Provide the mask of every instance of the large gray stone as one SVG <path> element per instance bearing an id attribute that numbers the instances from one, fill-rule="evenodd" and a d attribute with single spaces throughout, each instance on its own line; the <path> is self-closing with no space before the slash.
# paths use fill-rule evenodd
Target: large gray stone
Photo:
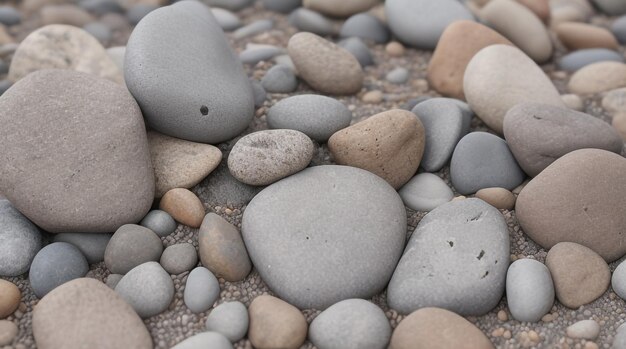
<path id="1" fill-rule="evenodd" d="M 90 75 L 68 70 L 42 70 L 30 74 L 18 82 L 0 97 L 0 168 L 0 191 L 14 204 L 16 208 L 41 228 L 50 232 L 111 233 L 124 224 L 138 222 L 150 209 L 154 196 L 154 174 L 151 166 L 146 134 L 141 112 L 135 101 L 125 88 L 112 82 Z"/>
<path id="2" fill-rule="evenodd" d="M 591 64 L 603 61 L 607 61 L 624 62 L 624 57 L 616 51 L 604 48 L 592 48 L 590 49 L 583 49 L 572 52 L 565 55 L 559 60 L 557 65 L 560 69 L 572 72 Z"/>
<path id="3" fill-rule="evenodd" d="M 509 259 L 509 235 L 507 225 L 502 215 L 498 210 L 481 200 L 473 198 L 447 203 L 428 213 L 420 222 L 412 236 L 388 286 L 387 293 L 387 300 L 390 307 L 404 314 L 408 314 L 418 309 L 426 307 L 437 307 L 447 309 L 463 316 L 476 315 L 483 315 L 495 307 L 503 295 Z"/>
<path id="4" fill-rule="evenodd" d="M 341 300 L 351 298 L 369 298 L 384 289 L 402 252 L 406 234 L 406 212 L 401 199 L 392 187 L 379 177 L 367 171 L 351 167 L 330 165 L 309 168 L 267 187 L 252 200 L 244 212 L 242 224 L 242 234 L 253 264 L 272 291 L 291 304 L 303 308 L 323 309 Z"/>
<path id="5" fill-rule="evenodd" d="M 78 248 L 90 264 L 98 263 L 104 260 L 105 250 L 113 234 L 76 233 L 62 233 L 54 235 L 54 242 L 66 242 L 71 244 Z"/>
<path id="6" fill-rule="evenodd" d="M 242 339 L 247 333 L 249 322 L 248 312 L 246 307 L 243 303 L 236 301 L 230 302 L 222 303 L 211 311 L 207 317 L 206 324 L 206 329 L 209 331 L 214 331 L 222 334 L 228 338 L 233 343 Z"/>
<path id="7" fill-rule="evenodd" d="M 130 304 L 140 317 L 145 318 L 156 315 L 166 310 L 170 304 L 174 296 L 174 284 L 168 273 L 156 262 L 147 262 L 134 268 L 125 275 L 116 285 L 115 290 L 128 304 Z"/>
<path id="8" fill-rule="evenodd" d="M 140 264 L 151 261 L 158 261 L 163 251 L 163 246 L 159 237 L 149 229 L 142 226 L 132 224 L 128 224 L 121 227 L 113 234 L 106 248 L 104 256 L 104 260 L 107 267 L 112 273 L 125 274 Z"/>
<path id="9" fill-rule="evenodd" d="M 507 273 L 506 286 L 507 304 L 513 318 L 519 321 L 526 322 L 537 322 L 546 314 L 550 311 L 554 302 L 555 292 L 553 281 L 549 270 L 543 263 L 530 259 L 519 259 L 511 264 Z"/>
<path id="10" fill-rule="evenodd" d="M 57 242 L 46 246 L 39 251 L 33 260 L 29 273 L 29 282 L 36 296 L 41 298 L 54 289 L 68 281 L 82 277 L 89 271 L 89 266 L 87 261 L 78 248 L 68 243 L 62 242 Z"/>
<path id="11" fill-rule="evenodd" d="M 128 41 L 125 62 L 125 77 L 127 86 L 141 107 L 146 120 L 151 127 L 164 134 L 188 140 L 207 143 L 218 143 L 234 137 L 246 129 L 253 116 L 254 100 L 250 84 L 241 64 L 232 50 L 221 28 L 209 8 L 196 1 L 183 1 L 152 11 L 136 26 Z"/>
<path id="12" fill-rule="evenodd" d="M 0 199 L 0 276 L 17 276 L 26 273 L 29 269 L 33 259 L 42 246 L 42 239 L 41 234 L 37 227 L 18 211 L 11 204 L 8 200 Z"/>

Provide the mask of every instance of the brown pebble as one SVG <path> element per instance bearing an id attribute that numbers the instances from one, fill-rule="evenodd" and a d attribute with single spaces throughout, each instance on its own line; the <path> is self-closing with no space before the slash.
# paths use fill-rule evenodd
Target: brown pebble
<path id="1" fill-rule="evenodd" d="M 619 45 L 614 35 L 607 29 L 584 23 L 566 22 L 557 25 L 555 31 L 559 39 L 568 49 L 573 50 L 592 48 L 598 48 L 617 49 Z"/>
<path id="2" fill-rule="evenodd" d="M 498 209 L 510 210 L 514 207 L 516 199 L 514 194 L 508 190 L 504 188 L 497 188 L 487 188 L 481 189 L 476 193 L 476 197 L 481 199 Z"/>
<path id="3" fill-rule="evenodd" d="M 612 121 L 612 125 L 624 140 L 626 140 L 626 112 L 617 112 L 613 117 Z"/>
<path id="4" fill-rule="evenodd" d="M 306 338 L 308 326 L 304 317 L 300 311 L 295 307 L 278 298 L 267 295 L 261 295 L 253 300 L 249 307 L 249 319 L 250 319 L 248 336 L 251 343 L 255 348 L 262 349 L 278 348 L 291 349 L 299 348 L 304 342 Z"/>
<path id="5" fill-rule="evenodd" d="M 18 333 L 18 328 L 13 322 L 6 320 L 0 320 L 0 347 L 11 344 L 14 339 Z"/>
<path id="6" fill-rule="evenodd" d="M 381 91 L 375 90 L 373 91 L 369 91 L 363 95 L 362 100 L 364 103 L 371 104 L 377 104 L 383 101 L 383 94 Z"/>
<path id="7" fill-rule="evenodd" d="M 404 47 L 401 43 L 394 41 L 392 41 L 385 46 L 385 50 L 390 56 L 394 57 L 398 57 L 403 56 L 405 52 L 405 48 Z"/>
<path id="8" fill-rule="evenodd" d="M 503 338 L 508 339 L 509 339 L 513 336 L 512 335 L 510 330 L 506 330 L 503 334 Z"/>
<path id="9" fill-rule="evenodd" d="M 500 327 L 492 331 L 491 335 L 494 337 L 501 337 L 503 334 L 505 330 L 504 328 Z"/>
<path id="10" fill-rule="evenodd" d="M 528 338 L 532 341 L 536 343 L 540 342 L 541 339 L 536 331 L 532 330 L 528 332 Z"/>
<path id="11" fill-rule="evenodd" d="M 187 189 L 181 188 L 174 188 L 165 193 L 160 202 L 160 209 L 168 213 L 177 221 L 193 228 L 199 228 L 202 223 L 205 213 L 204 208 L 201 201 L 194 193 Z"/>
<path id="12" fill-rule="evenodd" d="M 500 310 L 499 312 L 498 310 L 497 316 L 499 320 L 504 322 L 508 320 L 508 315 L 505 310 Z"/>
<path id="13" fill-rule="evenodd" d="M 12 283 L 6 280 L 0 279 L 0 319 L 4 319 L 13 313 L 20 306 L 21 293 L 18 287 Z"/>
<path id="14" fill-rule="evenodd" d="M 599 347 L 596 343 L 588 341 L 587 341 L 584 346 L 583 349 L 599 349 Z"/>

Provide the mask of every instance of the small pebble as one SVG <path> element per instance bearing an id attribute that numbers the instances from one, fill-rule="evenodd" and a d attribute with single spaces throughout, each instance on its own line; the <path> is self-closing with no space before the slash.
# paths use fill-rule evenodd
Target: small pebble
<path id="1" fill-rule="evenodd" d="M 177 275 L 190 270 L 198 263 L 198 259 L 195 247 L 189 243 L 180 243 L 178 244 L 172 245 L 166 248 L 160 258 L 160 263 L 167 272 L 174 275 Z"/>
<path id="2" fill-rule="evenodd" d="M 194 193 L 187 189 L 181 188 L 176 188 L 168 191 L 161 199 L 159 207 L 162 210 L 170 214 L 178 222 L 193 228 L 198 228 L 201 224 L 205 214 L 204 206 L 198 197 Z"/>
<path id="3" fill-rule="evenodd" d="M 514 196 L 512 192 L 504 188 L 499 188 L 485 188 L 481 189 L 476 192 L 476 197 L 480 198 L 496 208 L 504 210 L 512 210 L 515 204 L 516 197 Z"/>
<path id="4" fill-rule="evenodd" d="M 161 313 L 168 308 L 174 296 L 174 284 L 168 273 L 156 262 L 147 262 L 136 267 L 129 271 L 116 285 L 115 290 L 128 304 L 130 304 L 140 317 L 147 318 Z"/>
<path id="5" fill-rule="evenodd" d="M 18 333 L 18 328 L 14 322 L 6 320 L 0 320 L 0 346 L 3 346 L 11 344 Z"/>
<path id="6" fill-rule="evenodd" d="M 400 43 L 396 41 L 392 41 L 385 46 L 385 50 L 390 56 L 395 57 L 400 57 L 404 55 L 405 51 L 405 50 L 404 46 Z"/>
<path id="7" fill-rule="evenodd" d="M 242 339 L 246 334 L 248 330 L 249 321 L 247 308 L 243 303 L 236 301 L 221 304 L 212 310 L 209 314 L 206 321 L 206 330 L 220 333 L 227 337 L 233 343 Z"/>
<path id="8" fill-rule="evenodd" d="M 566 332 L 569 338 L 580 338 L 590 340 L 592 340 L 598 337 L 600 331 L 600 327 L 598 323 L 594 320 L 582 320 L 571 325 L 567 327 Z"/>
<path id="9" fill-rule="evenodd" d="M 194 313 L 201 313 L 211 308 L 220 295 L 220 289 L 219 282 L 213 273 L 204 267 L 197 267 L 191 271 L 187 278 L 184 293 L 184 304 Z"/>
<path id="10" fill-rule="evenodd" d="M 21 293 L 19 289 L 16 285 L 11 282 L 6 280 L 0 279 L 0 319 L 4 319 L 13 313 L 17 309 L 20 304 L 21 297 Z"/>
<path id="11" fill-rule="evenodd" d="M 291 69 L 285 66 L 281 65 L 276 65 L 268 70 L 264 77 L 261 79 L 261 84 L 265 90 L 270 93 L 290 93 L 295 91 L 298 86 L 298 82 L 296 77 Z"/>
<path id="12" fill-rule="evenodd" d="M 140 224 L 145 227 L 151 230 L 160 237 L 164 237 L 172 233 L 176 230 L 177 226 L 176 222 L 167 212 L 160 210 L 152 210 L 143 218 Z"/>
<path id="13" fill-rule="evenodd" d="M 364 94 L 361 99 L 364 103 L 371 104 L 377 104 L 382 102 L 384 96 L 382 92 L 378 90 L 373 90 L 375 91 L 369 91 Z"/>
<path id="14" fill-rule="evenodd" d="M 386 76 L 386 80 L 392 83 L 397 84 L 402 84 L 406 82 L 408 80 L 410 73 L 406 68 L 398 67 L 389 72 Z"/>
<path id="15" fill-rule="evenodd" d="M 42 298 L 51 291 L 57 287 L 71 280 L 83 277 L 89 270 L 88 262 L 80 250 L 73 245 L 63 242 L 55 242 L 45 247 L 39 251 L 33 260 L 29 273 L 29 278 L 30 284 L 35 294 L 38 298 Z"/>
<path id="16" fill-rule="evenodd" d="M 248 337 L 252 345 L 257 348 L 276 348 L 295 349 L 300 347 L 304 343 L 307 333 L 307 323 L 301 312 L 293 306 L 278 298 L 267 295 L 261 295 L 253 300 L 249 307 L 249 316 L 250 320 Z"/>

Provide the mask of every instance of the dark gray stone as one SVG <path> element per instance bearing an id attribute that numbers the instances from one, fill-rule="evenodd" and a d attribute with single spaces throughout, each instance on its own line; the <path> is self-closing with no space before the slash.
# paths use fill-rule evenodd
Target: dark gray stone
<path id="1" fill-rule="evenodd" d="M 168 246 L 163 252 L 160 259 L 160 263 L 165 270 L 170 274 L 177 275 L 192 269 L 198 264 L 198 256 L 195 247 L 190 243 L 180 243 L 174 245 Z"/>
<path id="2" fill-rule="evenodd" d="M 90 264 L 98 263 L 104 260 L 104 256 L 105 250 L 113 234 L 81 233 L 61 233 L 54 236 L 54 242 L 64 242 L 72 244 L 80 250 Z"/>
<path id="3" fill-rule="evenodd" d="M 94 14 L 98 16 L 104 15 L 108 13 L 124 13 L 124 8 L 115 0 L 81 0 L 78 4 L 81 8 Z"/>
<path id="4" fill-rule="evenodd" d="M 262 77 L 261 83 L 265 90 L 270 93 L 290 93 L 295 91 L 298 86 L 298 82 L 296 77 L 292 70 L 288 67 L 281 65 L 276 65 L 268 70 L 263 78 Z"/>
<path id="5" fill-rule="evenodd" d="M 329 19 L 317 12 L 301 7 L 291 13 L 288 18 L 289 23 L 301 31 L 310 32 L 322 36 L 334 35 L 335 31 L 333 24 Z"/>
<path id="6" fill-rule="evenodd" d="M 626 16 L 621 16 L 614 21 L 611 26 L 611 29 L 613 33 L 621 45 L 622 44 L 626 44 Z"/>
<path id="7" fill-rule="evenodd" d="M 184 293 L 184 304 L 194 313 L 200 313 L 210 309 L 219 297 L 220 291 L 219 281 L 211 271 L 203 267 L 197 267 L 191 271 L 187 278 Z"/>
<path id="8" fill-rule="evenodd" d="M 388 30 L 384 23 L 374 16 L 367 13 L 359 13 L 348 18 L 344 23 L 340 31 L 340 37 L 344 38 L 353 37 L 358 37 L 364 40 L 369 40 L 379 44 L 388 43 L 390 35 Z"/>
<path id="9" fill-rule="evenodd" d="M 349 52 L 358 60 L 361 67 L 365 67 L 374 64 L 374 60 L 370 51 L 366 44 L 359 38 L 355 37 L 351 37 L 343 40 L 338 43 L 338 47 L 339 46 L 345 49 Z"/>
<path id="10" fill-rule="evenodd" d="M 119 228 L 111 238 L 106 248 L 104 260 L 107 267 L 112 273 L 125 274 L 140 264 L 152 261 L 159 261 L 163 250 L 163 246 L 159 237 L 149 229 L 142 226 L 132 224 L 128 224 Z"/>
<path id="11" fill-rule="evenodd" d="M 145 318 L 153 316 L 161 313 L 167 309 L 173 299 L 175 290 L 173 281 L 168 273 L 157 262 L 147 262 L 136 267 L 129 271 L 116 285 L 115 290 L 137 313 L 140 317 Z"/>
<path id="12" fill-rule="evenodd" d="M 160 237 L 164 237 L 174 232 L 177 228 L 177 224 L 173 218 L 166 212 L 161 210 L 152 210 L 144 217 L 140 224 L 145 227 L 151 230 Z"/>
<path id="13" fill-rule="evenodd" d="M 249 320 L 247 308 L 243 303 L 237 301 L 234 301 L 221 304 L 212 310 L 207 317 L 206 324 L 206 330 L 221 333 L 233 343 L 242 339 L 246 334 L 248 330 Z"/>
<path id="14" fill-rule="evenodd" d="M 549 269 L 542 263 L 538 261 L 530 259 L 519 259 L 512 263 L 509 268 L 507 273 L 506 286 L 507 304 L 513 318 L 516 320 L 524 322 L 539 322 L 543 316 L 549 312 L 553 306 L 555 295 L 555 289 Z"/>
<path id="15" fill-rule="evenodd" d="M 272 11 L 284 13 L 288 13 L 294 10 L 302 5 L 302 0 L 262 0 L 261 2 L 266 9 Z"/>
<path id="16" fill-rule="evenodd" d="M 39 229 L 17 210 L 11 204 L 8 200 L 0 199 L 0 276 L 10 277 L 20 275 L 26 273 L 29 269 L 33 259 L 42 246 L 42 237 Z"/>
<path id="17" fill-rule="evenodd" d="M 0 6 L 0 23 L 6 26 L 10 26 L 15 25 L 21 23 L 21 15 L 19 11 L 12 6 Z"/>
<path id="18" fill-rule="evenodd" d="M 238 11 L 249 6 L 251 6 L 254 0 L 203 0 L 206 4 L 212 7 L 217 7 L 226 9 L 232 11 Z"/>
<path id="19" fill-rule="evenodd" d="M 29 282 L 36 296 L 41 299 L 50 291 L 68 281 L 85 276 L 89 270 L 89 266 L 87 261 L 78 248 L 68 243 L 62 242 L 56 242 L 42 248 L 37 254 L 33 260 L 29 273 Z"/>
<path id="20" fill-rule="evenodd" d="M 497 209 L 479 199 L 472 198 L 447 203 L 433 210 L 422 219 L 413 233 L 389 284 L 387 291 L 387 299 L 389 306 L 403 314 L 408 314 L 423 307 L 437 307 L 449 310 L 463 316 L 483 315 L 495 307 L 502 297 L 505 287 L 505 282 L 509 259 L 509 234 L 505 219 Z"/>
<path id="21" fill-rule="evenodd" d="M 623 56 L 617 52 L 606 48 L 594 48 L 592 49 L 584 49 L 575 51 L 565 55 L 557 63 L 559 69 L 560 69 L 572 72 L 591 64 L 603 61 L 625 62 Z"/>
<path id="22" fill-rule="evenodd" d="M 254 110 L 254 100 L 249 81 L 239 61 L 232 50 L 221 28 L 207 6 L 195 1 L 182 1 L 169 6 L 160 8 L 150 13 L 136 26 L 127 44 L 125 62 L 125 77 L 127 86 L 141 107 L 146 120 L 151 127 L 166 135 L 193 141 L 208 143 L 219 143 L 234 137 L 245 130 L 252 119 Z"/>
<path id="23" fill-rule="evenodd" d="M 264 105 L 264 104 L 267 99 L 267 94 L 265 90 L 259 81 L 253 80 L 251 80 L 251 85 L 253 90 L 255 107 L 259 108 Z"/>

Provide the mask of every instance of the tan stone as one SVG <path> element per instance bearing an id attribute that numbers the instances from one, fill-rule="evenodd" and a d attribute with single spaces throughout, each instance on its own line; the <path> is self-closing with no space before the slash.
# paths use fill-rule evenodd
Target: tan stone
<path id="1" fill-rule="evenodd" d="M 41 20 L 43 25 L 61 24 L 70 25 L 78 27 L 82 27 L 91 22 L 95 21 L 95 18 L 83 9 L 77 6 L 69 4 L 61 4 L 57 5 L 49 5 L 42 8 L 40 12 Z"/>
<path id="2" fill-rule="evenodd" d="M 405 50 L 404 46 L 400 43 L 396 41 L 392 41 L 385 46 L 385 50 L 390 56 L 395 57 L 399 57 L 404 55 L 405 51 Z"/>
<path id="3" fill-rule="evenodd" d="M 383 94 L 382 92 L 378 90 L 373 90 L 375 91 L 369 91 L 362 96 L 362 100 L 364 103 L 371 104 L 377 104 L 383 101 Z"/>
<path id="4" fill-rule="evenodd" d="M 614 35 L 607 29 L 584 23 L 566 22 L 558 24 L 555 28 L 555 31 L 559 40 L 570 50 L 574 50 L 590 48 L 598 48 L 617 49 L 619 45 Z"/>
<path id="5" fill-rule="evenodd" d="M 580 69 L 573 74 L 568 84 L 568 88 L 570 92 L 583 95 L 603 92 L 622 87 L 626 87 L 626 64 L 618 62 L 606 61 L 588 65 Z"/>
<path id="6" fill-rule="evenodd" d="M 494 347 L 487 337 L 474 325 L 462 317 L 450 311 L 438 308 L 422 308 L 412 313 L 402 320 L 393 333 L 389 349 L 414 349 L 418 348 L 439 349 L 493 349 Z"/>
<path id="7" fill-rule="evenodd" d="M 539 18 L 545 23 L 548 23 L 550 19 L 550 9 L 548 0 L 516 0 L 521 4 L 522 4 L 528 8 Z"/>
<path id="8" fill-rule="evenodd" d="M 452 23 L 444 31 L 438 43 L 428 67 L 427 76 L 428 80 L 433 88 L 443 95 L 450 96 L 459 99 L 465 99 L 463 88 L 463 78 L 467 65 L 473 56 L 483 48 L 495 44 L 504 44 L 513 45 L 510 41 L 495 31 L 482 24 L 472 21 L 464 20 Z"/>
<path id="9" fill-rule="evenodd" d="M 0 319 L 4 319 L 13 313 L 18 307 L 20 303 L 21 297 L 21 293 L 18 287 L 12 283 L 6 280 L 0 279 Z"/>
<path id="10" fill-rule="evenodd" d="M 0 346 L 10 345 L 18 333 L 18 327 L 13 322 L 6 320 L 0 320 Z"/>
<path id="11" fill-rule="evenodd" d="M 299 348 L 305 342 L 307 331 L 307 323 L 301 312 L 295 307 L 275 297 L 267 295 L 261 295 L 253 300 L 248 309 L 250 319 L 248 336 L 251 343 L 256 349 L 272 349 L 276 348 L 291 349 Z"/>
<path id="12" fill-rule="evenodd" d="M 622 139 L 626 140 L 626 112 L 619 112 L 621 113 L 616 113 L 613 117 L 612 122 L 612 126 L 615 128 L 622 138 Z"/>
<path id="13" fill-rule="evenodd" d="M 555 288 L 556 296 L 561 303 L 569 308 L 576 309 L 581 306 L 592 302 L 601 296 L 608 288 L 611 278 L 611 273 L 609 267 L 603 258 L 592 250 L 580 244 L 569 242 L 562 242 L 557 244 L 549 250 L 545 263 L 551 273 Z"/>
<path id="14" fill-rule="evenodd" d="M 323 13 L 323 14 L 335 17 L 347 17 L 357 13 L 364 12 L 368 10 L 380 2 L 380 0 L 343 0 L 339 1 L 335 0 L 303 0 L 303 6 L 317 12 Z"/>
<path id="15" fill-rule="evenodd" d="M 155 197 L 160 198 L 168 191 L 175 188 L 190 188 L 196 185 L 211 173 L 219 164 L 222 158 L 222 153 L 217 147 L 207 144 L 192 142 L 167 136 L 156 132 L 148 132 L 148 141 L 150 149 L 151 158 L 155 173 L 156 186 Z"/>
<path id="16" fill-rule="evenodd" d="M 495 188 L 487 188 L 481 189 L 476 193 L 476 197 L 481 199 L 498 209 L 510 210 L 514 207 L 516 199 L 512 192 L 504 188 Z"/>
<path id="17" fill-rule="evenodd" d="M 333 134 L 328 142 L 329 149 L 334 159 L 338 164 L 352 166 L 367 170 L 383 178 L 392 186 L 397 189 L 407 182 L 416 172 L 423 155 L 425 142 L 425 133 L 423 125 L 413 113 L 403 110 L 396 109 L 377 114 L 367 119 Z"/>
<path id="18" fill-rule="evenodd" d="M 184 188 L 176 188 L 170 190 L 163 195 L 160 202 L 160 209 L 168 213 L 178 222 L 193 228 L 199 228 L 205 215 L 204 206 L 198 197 L 192 192 Z"/>

